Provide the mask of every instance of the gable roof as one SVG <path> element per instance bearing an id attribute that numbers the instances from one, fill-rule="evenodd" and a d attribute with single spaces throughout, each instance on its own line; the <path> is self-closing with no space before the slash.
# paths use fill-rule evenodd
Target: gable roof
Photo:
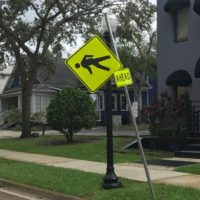
<path id="1" fill-rule="evenodd" d="M 74 86 L 78 84 L 79 81 L 78 80 L 74 74 L 71 71 L 65 64 L 65 59 L 59 58 L 55 59 L 54 62 L 53 66 L 55 66 L 55 67 L 49 74 L 45 72 L 45 69 L 43 69 L 39 70 L 37 77 L 39 81 L 41 84 L 56 85 L 74 85 Z"/>
<path id="2" fill-rule="evenodd" d="M 68 67 L 67 67 L 64 62 L 65 60 L 66 59 L 58 58 L 53 61 L 53 68 L 49 73 L 46 67 L 42 68 L 38 71 L 38 72 L 33 88 L 38 88 L 36 89 L 43 88 L 43 90 L 45 85 L 46 89 L 48 87 L 58 89 L 60 88 L 61 89 L 67 86 L 75 86 L 80 85 L 80 82 L 78 80 Z M 2 92 L 10 92 L 18 90 L 22 89 L 21 88 L 20 80 L 19 75 L 15 74 L 13 70 L 11 77 L 7 80 L 6 86 L 3 90 Z"/>
<path id="3" fill-rule="evenodd" d="M 0 93 L 1 95 L 3 91 L 9 78 L 8 76 L 4 76 L 6 77 L 1 77 L 0 80 Z"/>

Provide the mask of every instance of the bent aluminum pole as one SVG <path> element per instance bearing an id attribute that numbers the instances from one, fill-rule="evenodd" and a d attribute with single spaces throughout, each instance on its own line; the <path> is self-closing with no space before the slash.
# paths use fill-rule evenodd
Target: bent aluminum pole
<path id="1" fill-rule="evenodd" d="M 136 136 L 137 138 L 140 151 L 143 161 L 145 171 L 149 187 L 151 194 L 153 200 L 155 200 L 155 195 L 151 179 L 148 168 L 144 152 L 139 133 L 137 125 L 135 118 L 135 117 L 131 108 L 131 102 L 128 91 L 127 87 L 125 85 L 124 89 L 125 95 L 127 100 L 130 113 L 133 127 L 135 127 Z M 105 16 L 105 17 L 107 25 L 111 39 L 111 44 L 112 42 L 114 52 L 117 58 L 119 59 L 119 57 L 117 49 L 115 44 L 113 35 L 109 22 L 107 15 L 106 13 Z"/>

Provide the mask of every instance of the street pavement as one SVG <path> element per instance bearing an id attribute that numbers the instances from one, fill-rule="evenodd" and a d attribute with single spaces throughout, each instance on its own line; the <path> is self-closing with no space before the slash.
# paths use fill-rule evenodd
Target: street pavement
<path id="1" fill-rule="evenodd" d="M 27 162 L 36 163 L 49 166 L 59 167 L 66 168 L 70 168 L 80 170 L 87 172 L 91 172 L 104 175 L 106 170 L 106 165 L 105 163 L 90 161 L 67 158 L 54 156 L 50 156 L 39 154 L 28 153 L 18 152 L 8 150 L 0 149 L 0 157 L 3 158 Z M 173 167 L 153 165 L 148 165 L 149 170 L 150 174 L 151 180 L 156 183 L 161 183 L 177 185 L 186 187 L 190 187 L 200 189 L 200 175 L 193 175 L 188 173 L 184 173 L 173 171 Z M 143 164 L 135 163 L 119 163 L 114 165 L 115 168 L 115 172 L 117 176 L 139 181 L 146 182 L 147 180 Z M 20 133 L 16 132 L 12 132 L 0 131 L 0 138 L 19 137 Z M 171 158 L 167 158 L 167 160 L 178 161 L 183 161 L 196 163 L 200 163 L 200 159 L 194 159 L 180 158 L 175 157 Z M 51 132 L 47 132 L 46 134 L 55 134 L 55 131 Z M 121 132 L 120 134 L 126 135 L 126 133 Z M 85 134 L 84 130 L 83 132 L 78 133 L 81 134 Z M 97 131 L 101 134 L 102 132 Z"/>
<path id="2" fill-rule="evenodd" d="M 16 196 L 15 194 L 11 194 L 0 190 L 0 200 L 29 200 L 27 198 Z"/>
<path id="3" fill-rule="evenodd" d="M 90 136 L 88 135 L 95 136 L 106 136 L 106 128 L 104 127 L 95 127 L 91 129 L 88 129 L 90 130 L 84 129 L 75 134 L 78 135 L 83 135 Z M 1 130 L 0 130 L 0 139 L 7 138 L 15 138 L 20 137 L 21 133 L 20 131 Z M 135 131 L 133 130 L 126 130 L 118 128 L 114 128 L 113 131 L 113 136 L 135 136 Z M 46 132 L 45 130 L 45 135 L 61 135 L 61 133 L 55 130 L 47 130 Z M 139 132 L 141 137 L 150 135 L 149 131 L 147 130 L 140 130 Z M 42 135 L 42 131 L 36 131 L 34 132 L 38 132 L 40 136 Z"/>
<path id="4" fill-rule="evenodd" d="M 81 130 L 81 131 L 76 134 L 78 135 L 91 135 L 102 136 L 106 136 L 106 127 L 95 127 L 89 130 Z M 134 136 L 136 135 L 134 130 L 130 129 L 125 129 L 117 127 L 114 127 L 113 130 L 113 136 Z M 139 130 L 140 137 L 145 136 L 151 135 L 150 134 L 149 130 Z"/>

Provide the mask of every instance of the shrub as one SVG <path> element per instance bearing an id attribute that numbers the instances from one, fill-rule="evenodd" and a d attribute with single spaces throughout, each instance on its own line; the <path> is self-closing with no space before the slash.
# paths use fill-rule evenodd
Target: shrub
<path id="1" fill-rule="evenodd" d="M 72 88 L 65 88 L 64 90 L 60 91 L 52 101 L 47 109 L 47 120 L 50 126 L 55 129 L 58 130 L 65 135 L 67 141 L 72 141 L 72 139 L 73 133 L 78 131 L 82 128 L 91 128 L 94 124 L 95 126 L 96 118 L 95 105 L 89 95 L 88 95 L 84 92 L 78 89 Z"/>
<path id="2" fill-rule="evenodd" d="M 40 121 L 38 122 L 46 121 L 46 117 L 44 112 L 38 112 L 33 114 L 32 113 L 31 120 L 34 121 Z"/>
<path id="3" fill-rule="evenodd" d="M 6 118 L 5 119 L 6 123 L 10 124 L 14 124 L 21 121 L 22 117 L 22 115 L 21 111 L 20 111 L 17 109 L 13 109 L 9 111 Z"/>
<path id="4" fill-rule="evenodd" d="M 153 103 L 150 107 L 150 111 L 149 115 L 151 124 L 150 125 L 150 131 L 155 135 L 160 136 L 181 137 L 181 135 L 185 134 L 185 131 L 187 123 L 187 112 L 188 98 L 187 94 L 186 94 L 180 98 L 179 99 L 170 97 L 167 93 L 167 92 L 160 94 L 161 97 L 159 101 Z"/>
<path id="5" fill-rule="evenodd" d="M 186 129 L 182 129 L 180 130 L 176 128 L 152 128 L 151 126 L 150 131 L 151 135 L 160 137 L 161 138 L 174 138 L 178 139 L 183 137 L 183 135 L 184 137 L 186 133 Z"/>

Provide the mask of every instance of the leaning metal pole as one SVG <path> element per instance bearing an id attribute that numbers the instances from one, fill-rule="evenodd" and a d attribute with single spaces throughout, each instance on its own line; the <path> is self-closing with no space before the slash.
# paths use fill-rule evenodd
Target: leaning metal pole
<path id="1" fill-rule="evenodd" d="M 155 195 L 151 179 L 148 168 L 145 156 L 142 145 L 141 140 L 138 129 L 137 124 L 135 118 L 135 117 L 131 108 L 131 102 L 128 91 L 127 87 L 125 85 L 124 90 L 126 97 L 128 105 L 128 106 L 130 113 L 133 127 L 135 128 L 136 135 L 140 151 L 143 161 L 145 171 L 148 182 L 148 184 L 152 198 L 154 200 L 155 200 Z M 108 15 L 105 15 L 106 21 L 108 28 L 111 39 L 111 41 L 113 48 L 114 52 L 118 59 L 119 59 L 119 57 L 117 49 L 115 44 L 114 39 L 109 22 L 107 16 Z"/>

